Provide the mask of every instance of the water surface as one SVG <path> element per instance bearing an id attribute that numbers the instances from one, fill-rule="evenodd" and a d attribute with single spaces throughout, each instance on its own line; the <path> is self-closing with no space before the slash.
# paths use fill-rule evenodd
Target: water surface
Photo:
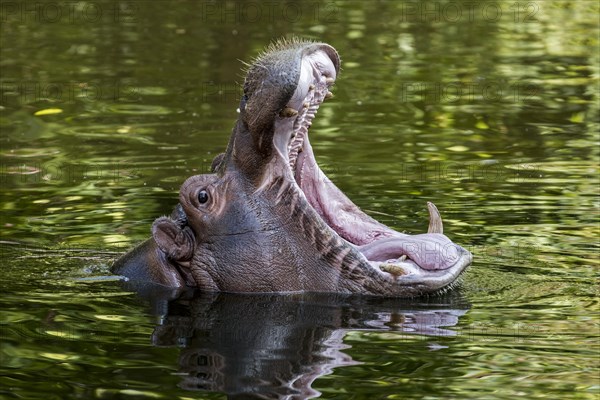
<path id="1" fill-rule="evenodd" d="M 1 101 L 1 303 L 0 394 L 7 398 L 220 398 L 241 393 L 322 398 L 490 398 L 597 398 L 600 385 L 598 370 L 599 101 L 598 6 L 596 1 L 470 2 L 439 1 L 319 2 L 101 2 L 35 3 L 2 2 L 0 35 Z M 440 208 L 448 236 L 476 254 L 460 288 L 440 298 L 380 301 L 332 296 L 256 296 L 185 294 L 177 301 L 170 293 L 140 295 L 111 278 L 108 268 L 115 257 L 147 237 L 153 219 L 169 212 L 177 200 L 178 186 L 190 175 L 207 171 L 213 157 L 224 149 L 237 114 L 243 64 L 274 38 L 295 34 L 328 42 L 342 54 L 342 71 L 334 89 L 335 97 L 321 108 L 311 130 L 311 141 L 321 167 L 350 198 L 374 217 L 400 231 L 419 234 L 427 228 L 426 201 L 433 201 Z"/>

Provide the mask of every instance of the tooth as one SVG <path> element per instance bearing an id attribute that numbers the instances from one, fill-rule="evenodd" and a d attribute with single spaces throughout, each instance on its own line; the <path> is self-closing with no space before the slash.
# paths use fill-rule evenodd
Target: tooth
<path id="1" fill-rule="evenodd" d="M 403 255 L 397 260 L 400 262 L 402 262 L 406 260 L 407 259 L 407 255 Z"/>
<path id="2" fill-rule="evenodd" d="M 334 97 L 333 93 L 329 91 L 328 91 L 325 96 L 325 99 L 330 99 Z"/>
<path id="3" fill-rule="evenodd" d="M 331 77 L 327 77 L 325 80 L 325 82 L 329 85 L 333 84 L 335 81 L 335 79 Z"/>
<path id="4" fill-rule="evenodd" d="M 436 206 L 431 202 L 427 202 L 427 205 L 430 216 L 430 220 L 428 229 L 428 233 L 438 233 L 443 234 L 443 225 L 441 217 L 439 212 Z"/>
<path id="5" fill-rule="evenodd" d="M 406 275 L 408 272 L 403 268 L 400 265 L 388 263 L 383 263 L 385 264 L 380 265 L 380 269 L 383 271 L 388 273 L 394 276 L 399 276 Z"/>
<path id="6" fill-rule="evenodd" d="M 280 117 L 287 118 L 295 116 L 298 114 L 298 111 L 290 107 L 285 107 L 287 108 L 282 109 L 280 113 L 279 114 Z"/>

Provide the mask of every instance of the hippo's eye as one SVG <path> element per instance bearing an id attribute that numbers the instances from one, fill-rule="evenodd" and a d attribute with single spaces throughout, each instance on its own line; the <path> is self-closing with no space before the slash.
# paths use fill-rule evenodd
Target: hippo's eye
<path id="1" fill-rule="evenodd" d="M 203 204 L 207 202 L 209 197 L 207 191 L 203 190 L 201 190 L 198 194 L 198 200 L 200 204 Z"/>

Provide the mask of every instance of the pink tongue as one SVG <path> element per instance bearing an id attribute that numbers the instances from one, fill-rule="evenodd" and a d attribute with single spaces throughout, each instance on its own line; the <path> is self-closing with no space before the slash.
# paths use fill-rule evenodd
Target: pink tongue
<path id="1" fill-rule="evenodd" d="M 387 238 L 378 240 L 363 246 L 358 247 L 362 254 L 370 261 L 384 261 L 406 255 L 422 269 L 431 270 L 441 270 L 449 268 L 455 264 L 459 258 L 458 249 L 447 237 L 442 234 L 427 233 L 418 235 Z"/>

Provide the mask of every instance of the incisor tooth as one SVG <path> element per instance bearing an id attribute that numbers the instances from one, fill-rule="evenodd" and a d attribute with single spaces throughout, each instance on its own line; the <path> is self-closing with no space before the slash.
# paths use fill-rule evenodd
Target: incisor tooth
<path id="1" fill-rule="evenodd" d="M 298 111 L 290 107 L 285 107 L 287 108 L 282 109 L 280 113 L 279 112 L 279 116 L 283 118 L 287 118 L 295 116 L 298 114 Z"/>
<path id="2" fill-rule="evenodd" d="M 335 79 L 331 77 L 327 77 L 325 80 L 325 82 L 329 85 L 333 84 L 335 81 Z"/>
<path id="3" fill-rule="evenodd" d="M 380 265 L 380 269 L 383 271 L 395 276 L 399 276 L 406 275 L 407 271 L 399 265 L 397 264 L 387 263 L 383 263 L 385 264 Z"/>
<path id="4" fill-rule="evenodd" d="M 330 99 L 334 97 L 333 93 L 329 91 L 328 91 L 326 95 L 325 94 L 325 99 Z"/>

